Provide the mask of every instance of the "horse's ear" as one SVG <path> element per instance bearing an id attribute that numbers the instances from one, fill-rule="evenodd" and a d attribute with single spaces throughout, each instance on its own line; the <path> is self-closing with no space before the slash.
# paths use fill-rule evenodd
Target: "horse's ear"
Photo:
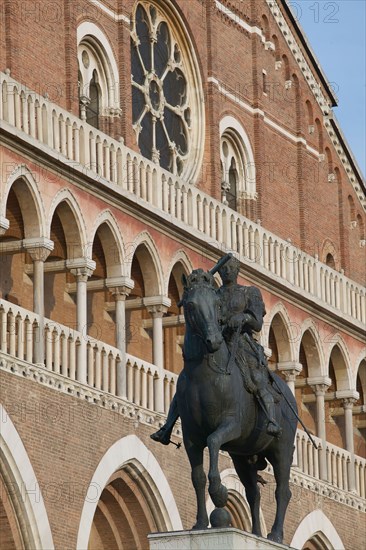
<path id="1" fill-rule="evenodd" d="M 187 288 L 188 284 L 188 281 L 186 276 L 184 272 L 181 277 L 182 285 L 183 283 L 184 288 Z"/>

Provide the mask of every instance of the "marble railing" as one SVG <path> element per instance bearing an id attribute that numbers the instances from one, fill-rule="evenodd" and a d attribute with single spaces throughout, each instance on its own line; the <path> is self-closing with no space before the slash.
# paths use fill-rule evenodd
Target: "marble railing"
<path id="1" fill-rule="evenodd" d="M 38 315 L 4 300 L 0 300 L 0 349 L 3 353 L 30 363 L 39 364 L 42 356 L 41 363 L 47 370 L 64 376 L 72 380 L 81 380 L 78 367 L 81 360 L 80 354 L 82 341 L 86 343 L 86 381 L 89 386 L 105 392 L 127 398 L 130 402 L 153 411 L 161 413 L 167 413 L 172 398 L 175 392 L 177 377 L 174 373 L 127 354 L 125 366 L 122 364 L 120 351 L 116 348 L 58 323 L 47 319 L 41 320 Z M 122 395 L 118 388 L 119 370 L 125 369 L 126 395 Z M 42 352 L 39 354 L 39 342 L 42 346 Z"/>
<path id="2" fill-rule="evenodd" d="M 11 78 L 8 73 L 0 73 L 0 120 L 4 128 L 8 126 L 15 128 L 19 137 L 23 136 L 37 146 L 37 142 L 42 144 L 75 170 L 88 170 L 96 176 L 101 186 L 116 185 L 124 193 L 145 202 L 146 206 L 157 208 L 165 219 L 181 223 L 183 228 L 200 232 L 203 239 L 218 248 L 237 252 L 241 259 L 279 281 L 288 285 L 320 304 L 362 323 L 366 323 L 366 293 L 365 288 L 333 269 L 257 224 L 239 214 L 189 183 L 173 175 L 134 151 L 75 116 Z"/>
<path id="3" fill-rule="evenodd" d="M 147 362 L 127 354 L 125 364 L 121 362 L 120 350 L 53 321 L 46 319 L 42 321 L 38 315 L 4 300 L 0 300 L 0 352 L 12 359 L 40 365 L 48 372 L 63 376 L 69 380 L 80 381 L 78 373 L 78 353 L 81 348 L 82 339 L 86 340 L 87 382 L 90 387 L 112 395 L 121 397 L 137 406 L 158 413 L 167 414 L 170 403 L 176 389 L 177 375 Z M 325 451 L 327 479 L 323 480 L 343 491 L 352 491 L 365 499 L 365 482 L 366 460 L 358 456 L 352 457 L 350 453 L 327 442 Z M 294 465 L 302 472 L 316 479 L 320 479 L 322 444 L 322 440 L 314 436 L 317 450 L 311 443 L 306 433 L 297 429 L 295 458 Z M 120 395 L 117 382 L 120 369 L 125 369 L 126 395 Z M 40 363 L 36 353 L 39 340 L 42 344 L 44 361 Z M 39 332 L 43 324 L 42 336 Z"/>
<path id="4" fill-rule="evenodd" d="M 342 490 L 347 491 L 354 491 L 358 495 L 365 499 L 366 491 L 366 482 L 365 478 L 366 466 L 366 459 L 356 456 L 352 457 L 351 453 L 344 449 L 336 446 L 326 441 L 325 446 L 326 478 L 325 481 Z M 307 434 L 302 430 L 298 429 L 295 442 L 295 465 L 301 472 L 317 479 L 321 479 L 320 475 L 323 447 L 323 443 L 321 439 L 313 435 L 312 437 L 316 444 L 317 448 L 312 444 Z"/>

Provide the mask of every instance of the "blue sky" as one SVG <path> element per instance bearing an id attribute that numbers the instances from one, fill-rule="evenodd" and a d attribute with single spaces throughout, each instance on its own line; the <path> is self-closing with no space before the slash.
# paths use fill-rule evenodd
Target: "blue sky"
<path id="1" fill-rule="evenodd" d="M 366 163 L 365 158 L 366 142 L 365 138 L 366 102 L 366 43 L 365 38 L 366 16 L 366 0 L 288 0 L 294 13 L 298 19 L 325 74 L 332 86 L 338 98 L 338 106 L 333 109 L 353 153 L 363 173 L 366 173 L 365 167 Z"/>

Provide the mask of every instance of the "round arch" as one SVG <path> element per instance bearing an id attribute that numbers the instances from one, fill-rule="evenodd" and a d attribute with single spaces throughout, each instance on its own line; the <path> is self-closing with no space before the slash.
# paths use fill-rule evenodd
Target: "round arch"
<path id="1" fill-rule="evenodd" d="M 18 490 L 12 492 L 14 499 L 13 506 L 18 517 L 21 533 L 26 548 L 45 548 L 53 550 L 54 546 L 52 534 L 40 486 L 21 438 L 4 406 L 0 404 L 0 438 L 4 468 L 2 476 L 16 486 Z"/>
<path id="2" fill-rule="evenodd" d="M 1 202 L 3 211 L 0 212 L 2 216 L 6 217 L 6 208 L 10 191 L 13 189 L 15 193 L 21 209 L 24 223 L 25 238 L 29 238 L 46 237 L 46 233 L 45 212 L 43 200 L 36 181 L 32 173 L 25 164 L 16 167 L 8 179 L 6 185 L 3 197 Z"/>
<path id="3" fill-rule="evenodd" d="M 304 544 L 308 541 L 315 535 L 318 533 L 324 534 L 334 549 L 340 550 L 344 550 L 344 546 L 335 528 L 326 515 L 321 510 L 317 509 L 308 514 L 301 522 L 296 531 L 289 546 L 298 549 L 303 548 Z"/>
<path id="4" fill-rule="evenodd" d="M 161 523 L 167 531 L 182 530 L 182 523 L 175 500 L 167 480 L 159 464 L 154 456 L 136 435 L 129 435 L 114 443 L 102 457 L 89 483 L 89 487 L 97 488 L 101 492 L 107 485 L 111 477 L 118 471 L 129 465 L 133 465 L 138 472 L 149 484 L 154 496 L 155 504 L 159 513 Z M 76 548 L 80 550 L 85 550 L 88 546 L 94 515 L 99 499 L 85 499 L 81 515 Z"/>
<path id="5" fill-rule="evenodd" d="M 56 212 L 56 210 L 64 230 L 67 248 L 68 259 L 80 258 L 86 256 L 87 251 L 86 230 L 84 218 L 79 205 L 72 192 L 68 189 L 61 189 L 56 195 L 53 200 L 49 211 L 47 223 L 47 230 L 48 236 L 50 236 L 52 221 Z"/>
<path id="6" fill-rule="evenodd" d="M 108 278 L 119 277 L 125 275 L 124 246 L 123 239 L 117 222 L 110 210 L 105 210 L 97 217 L 91 233 L 90 244 L 91 250 L 97 233 L 99 235 L 106 261 L 107 276 Z"/>
<path id="7" fill-rule="evenodd" d="M 164 282 L 163 272 L 157 247 L 152 237 L 147 231 L 143 231 L 136 238 L 133 243 L 133 248 L 134 253 L 131 259 L 131 263 L 129 267 L 130 273 L 127 275 L 131 277 L 131 270 L 133 258 L 135 255 L 140 265 L 144 281 L 145 289 L 149 289 L 145 296 L 157 296 L 163 294 Z"/>

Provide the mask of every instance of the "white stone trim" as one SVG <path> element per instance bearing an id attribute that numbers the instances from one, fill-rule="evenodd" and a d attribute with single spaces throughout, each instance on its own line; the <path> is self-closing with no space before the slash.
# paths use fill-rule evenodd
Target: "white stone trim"
<path id="1" fill-rule="evenodd" d="M 304 138 L 296 136 L 275 122 L 270 118 L 266 115 L 264 111 L 258 108 L 254 108 L 236 95 L 234 90 L 232 91 L 224 87 L 220 81 L 214 77 L 210 76 L 212 77 L 208 77 L 207 81 L 213 84 L 218 88 L 219 92 L 232 101 L 240 106 L 253 115 L 258 114 L 263 117 L 264 122 L 271 127 L 281 134 L 295 143 L 303 143 L 307 150 L 312 154 L 319 160 L 320 156 L 320 153 L 312 147 L 310 147 Z"/>
<path id="2" fill-rule="evenodd" d="M 130 22 L 130 18 L 123 14 L 119 14 L 114 10 L 111 9 L 106 6 L 101 2 L 98 0 L 87 0 L 97 8 L 99 9 L 105 14 L 114 20 L 118 22 L 122 21 L 128 24 L 129 26 Z"/>
<path id="3" fill-rule="evenodd" d="M 107 209 L 100 213 L 97 217 L 93 226 L 89 242 L 89 247 L 90 257 L 92 254 L 92 248 L 96 234 L 101 225 L 105 223 L 109 228 L 114 238 L 117 250 L 111 255 L 115 261 L 113 265 L 106 265 L 108 275 L 108 278 L 125 276 L 127 275 L 126 270 L 125 255 L 126 249 L 118 222 L 115 217 L 109 209 Z M 106 261 L 108 262 L 108 256 L 106 251 L 104 252 Z M 109 246 L 112 247 L 114 243 L 111 242 Z M 109 273 L 112 268 L 112 274 Z"/>
<path id="4" fill-rule="evenodd" d="M 78 58 L 80 53 L 79 51 L 82 47 L 81 43 L 84 42 L 87 50 L 88 48 L 95 59 L 95 63 L 98 65 L 97 70 L 102 91 L 102 111 L 100 114 L 108 114 L 108 109 L 119 109 L 120 105 L 119 90 L 119 72 L 113 51 L 108 39 L 101 29 L 95 24 L 89 21 L 84 21 L 77 27 L 77 36 Z M 79 69 L 84 79 L 84 87 L 89 85 L 92 75 L 92 66 L 85 70 L 80 58 L 79 63 Z M 88 45 L 88 37 L 92 38 Z"/>
<path id="5" fill-rule="evenodd" d="M 159 252 L 154 240 L 148 231 L 143 231 L 136 236 L 131 247 L 131 255 L 125 258 L 128 265 L 128 271 L 127 276 L 131 277 L 132 260 L 139 245 L 144 245 L 152 259 L 156 280 L 157 287 L 155 290 L 151 288 L 144 291 L 147 292 L 146 296 L 163 295 L 163 290 L 164 280 L 162 267 Z"/>
<path id="6" fill-rule="evenodd" d="M 266 0 L 268 6 L 290 50 L 314 97 L 322 111 L 325 117 L 324 125 L 333 144 L 339 158 L 342 163 L 350 181 L 364 210 L 366 210 L 366 198 L 357 182 L 357 178 L 350 164 L 344 149 L 340 143 L 332 127 L 329 119 L 334 118 L 331 106 L 326 99 L 321 89 L 321 84 L 316 80 L 308 63 L 297 41 L 285 19 L 285 18 L 276 0 Z"/>
<path id="7" fill-rule="evenodd" d="M 258 34 L 264 44 L 266 40 L 265 36 L 260 28 L 256 26 L 251 26 L 238 15 L 230 10 L 230 8 L 226 6 L 217 0 L 215 0 L 215 4 L 217 9 L 243 29 L 251 34 Z"/>
<path id="8" fill-rule="evenodd" d="M 22 179 L 26 181 L 28 190 L 33 198 L 35 207 L 38 215 L 38 219 L 34 229 L 38 228 L 39 235 L 31 235 L 31 237 L 46 237 L 47 235 L 46 228 L 44 203 L 35 177 L 26 164 L 18 164 L 14 169 L 6 181 L 4 192 L 1 197 L 0 203 L 2 212 L 0 212 L 5 218 L 6 214 L 6 207 L 9 193 L 15 181 L 19 179 Z M 25 213 L 22 212 L 25 230 L 27 229 L 27 223 L 24 217 Z"/>
<path id="9" fill-rule="evenodd" d="M 302 520 L 295 533 L 290 544 L 290 547 L 300 550 L 309 539 L 318 532 L 324 534 L 334 549 L 341 550 L 346 550 L 335 528 L 328 518 L 321 510 L 317 509 L 310 513 Z"/>
<path id="10" fill-rule="evenodd" d="M 92 403 L 96 406 L 122 416 L 130 420 L 132 418 L 137 422 L 149 427 L 153 431 L 158 429 L 166 419 L 165 415 L 136 405 L 120 397 L 115 396 L 101 390 L 97 390 L 86 384 L 73 380 L 62 375 L 51 372 L 43 367 L 35 365 L 0 352 L 0 370 L 41 385 L 68 396 L 72 396 L 84 403 Z M 365 499 L 354 493 L 349 492 L 304 473 L 296 468 L 290 471 L 290 481 L 297 486 L 308 490 L 318 497 L 324 497 L 359 511 L 366 512 Z M 182 437 L 179 421 L 178 426 L 174 431 L 174 435 L 178 438 Z M 269 464 L 265 472 L 273 475 L 273 467 Z M 365 461 L 361 457 L 357 457 L 358 462 Z M 134 362 L 140 361 L 136 358 L 132 358 Z M 331 446 L 336 450 L 341 448 Z"/>
<path id="11" fill-rule="evenodd" d="M 52 221 L 57 207 L 64 202 L 68 205 L 74 217 L 79 233 L 80 241 L 80 245 L 86 256 L 87 254 L 87 249 L 86 226 L 82 209 L 81 209 L 78 201 L 70 189 L 66 188 L 61 188 L 56 194 L 53 199 L 48 213 L 47 222 L 47 235 L 50 237 Z M 65 237 L 68 232 L 64 229 Z M 91 253 L 90 258 L 91 260 Z"/>
<path id="12" fill-rule="evenodd" d="M 81 516 L 76 548 L 79 550 L 85 550 L 88 546 L 92 523 L 95 512 L 100 496 L 110 477 L 117 471 L 122 468 L 130 462 L 138 465 L 142 475 L 147 478 L 154 493 L 156 499 L 159 503 L 160 509 L 167 531 L 182 530 L 182 523 L 174 497 L 167 480 L 158 462 L 154 456 L 141 441 L 136 435 L 131 434 L 119 440 L 112 445 L 103 456 L 98 465 L 89 483 L 89 487 L 94 487 L 97 491 L 95 498 L 86 499 L 83 508 Z"/>
<path id="13" fill-rule="evenodd" d="M 27 525 L 27 534 L 33 538 L 31 540 L 24 541 L 28 548 L 41 548 L 49 550 L 53 550 L 54 546 L 52 534 L 40 486 L 23 443 L 13 423 L 4 406 L 0 404 L 0 440 L 2 450 L 5 456 L 5 460 L 17 484 L 22 506 L 23 520 Z"/>
<path id="14" fill-rule="evenodd" d="M 239 197 L 241 192 L 247 192 L 248 195 L 253 195 L 253 199 L 256 192 L 256 171 L 253 151 L 247 134 L 242 125 L 233 116 L 227 115 L 220 120 L 219 129 L 221 140 L 225 132 L 232 130 L 234 130 L 237 135 L 236 145 L 240 147 L 239 148 L 242 158 L 241 160 L 244 168 L 244 181 L 239 181 L 239 187 L 237 190 Z"/>

